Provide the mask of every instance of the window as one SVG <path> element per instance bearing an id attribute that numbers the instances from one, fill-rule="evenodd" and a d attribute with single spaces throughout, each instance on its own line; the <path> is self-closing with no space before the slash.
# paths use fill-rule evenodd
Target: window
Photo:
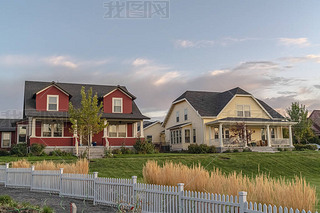
<path id="1" fill-rule="evenodd" d="M 26 142 L 26 138 L 27 126 L 18 126 L 18 138 L 17 142 L 20 143 L 24 143 Z"/>
<path id="2" fill-rule="evenodd" d="M 218 128 L 214 128 L 215 138 L 215 139 L 219 139 L 219 129 Z"/>
<path id="3" fill-rule="evenodd" d="M 193 143 L 196 143 L 196 129 L 193 129 Z"/>
<path id="4" fill-rule="evenodd" d="M 127 126 L 125 125 L 109 125 L 108 128 L 109 128 L 108 135 L 110 137 L 116 137 L 123 138 L 127 136 L 126 133 Z"/>
<path id="5" fill-rule="evenodd" d="M 113 98 L 113 113 L 122 113 L 122 98 Z"/>
<path id="6" fill-rule="evenodd" d="M 181 143 L 181 130 L 172 130 L 170 134 L 171 134 L 171 144 L 177 144 Z"/>
<path id="7" fill-rule="evenodd" d="M 1 147 L 3 148 L 7 148 L 11 147 L 11 132 L 3 132 L 2 135 Z"/>
<path id="8" fill-rule="evenodd" d="M 228 129 L 226 129 L 225 132 L 225 137 L 226 139 L 230 138 L 230 133 Z"/>
<path id="9" fill-rule="evenodd" d="M 152 135 L 147 135 L 146 139 L 147 137 L 147 141 L 152 142 Z"/>
<path id="10" fill-rule="evenodd" d="M 42 137 L 63 137 L 63 124 L 61 123 L 43 123 L 42 128 Z"/>
<path id="11" fill-rule="evenodd" d="M 188 110 L 186 109 L 184 109 L 184 120 L 188 120 Z"/>
<path id="12" fill-rule="evenodd" d="M 264 128 L 262 128 L 261 131 L 261 140 L 264 141 L 266 140 L 266 133 Z"/>
<path id="13" fill-rule="evenodd" d="M 275 136 L 275 128 L 270 128 L 271 134 L 271 138 L 273 138 L 274 140 Z"/>
<path id="14" fill-rule="evenodd" d="M 59 96 L 57 95 L 48 95 L 47 98 L 47 111 L 58 111 L 58 104 Z"/>
<path id="15" fill-rule="evenodd" d="M 185 129 L 185 143 L 190 143 L 190 130 L 189 129 Z"/>
<path id="16" fill-rule="evenodd" d="M 179 111 L 177 111 L 176 114 L 176 122 L 179 122 Z"/>
<path id="17" fill-rule="evenodd" d="M 250 106 L 248 105 L 237 105 L 237 116 L 240 117 L 251 117 Z"/>

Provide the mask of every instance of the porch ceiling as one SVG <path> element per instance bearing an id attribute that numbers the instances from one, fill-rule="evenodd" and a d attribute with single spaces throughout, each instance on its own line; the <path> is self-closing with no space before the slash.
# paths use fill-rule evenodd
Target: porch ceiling
<path id="1" fill-rule="evenodd" d="M 213 121 L 206 123 L 206 125 L 211 126 L 213 126 L 219 124 L 229 124 L 244 123 L 248 125 L 270 125 L 285 126 L 292 125 L 296 124 L 296 122 L 292 122 L 281 120 L 277 120 L 258 118 L 248 118 L 232 117 L 229 117 L 225 118 Z"/>

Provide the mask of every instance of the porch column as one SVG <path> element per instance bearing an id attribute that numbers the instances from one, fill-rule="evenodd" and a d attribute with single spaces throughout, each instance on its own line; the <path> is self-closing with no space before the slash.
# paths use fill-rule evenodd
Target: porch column
<path id="1" fill-rule="evenodd" d="M 244 147 L 248 147 L 247 142 L 247 131 L 246 133 L 247 128 L 245 124 L 244 126 L 244 139 L 245 143 Z"/>
<path id="2" fill-rule="evenodd" d="M 140 121 L 140 137 L 143 138 L 144 138 L 144 130 L 143 125 L 143 121 L 144 120 Z"/>
<path id="3" fill-rule="evenodd" d="M 212 132 L 212 128 L 213 127 L 209 126 L 209 146 L 211 144 Z"/>
<path id="4" fill-rule="evenodd" d="M 137 123 L 136 121 L 133 125 L 133 137 L 135 137 L 136 139 L 137 135 Z"/>
<path id="5" fill-rule="evenodd" d="M 108 127 L 106 126 L 103 131 L 103 138 L 104 138 L 106 143 L 105 146 L 105 147 L 109 147 L 109 142 L 107 138 L 108 134 L 108 130 L 107 132 Z M 107 124 L 107 120 L 105 120 L 104 122 L 105 126 Z"/>
<path id="6" fill-rule="evenodd" d="M 31 137 L 35 137 L 36 135 L 36 119 L 34 118 L 32 118 L 32 126 L 31 131 L 32 129 L 31 136 Z"/>
<path id="7" fill-rule="evenodd" d="M 267 125 L 267 139 L 268 147 L 271 147 L 271 140 L 270 129 L 270 125 Z"/>
<path id="8" fill-rule="evenodd" d="M 222 130 L 222 124 L 219 124 L 219 141 L 220 147 L 223 147 L 223 137 L 221 136 L 223 136 L 222 132 L 223 128 Z"/>
<path id="9" fill-rule="evenodd" d="M 77 146 L 79 146 L 78 142 L 77 129 L 77 123 L 76 121 L 75 128 L 73 133 L 73 137 L 75 141 L 76 152 L 76 156 L 79 156 L 79 147 Z"/>
<path id="10" fill-rule="evenodd" d="M 293 147 L 293 143 L 292 130 L 292 125 L 289 125 L 289 141 L 290 147 Z"/>

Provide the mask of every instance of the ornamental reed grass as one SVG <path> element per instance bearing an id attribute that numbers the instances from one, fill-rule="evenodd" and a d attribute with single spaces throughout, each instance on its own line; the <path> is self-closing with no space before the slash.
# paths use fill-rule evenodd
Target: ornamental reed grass
<path id="1" fill-rule="evenodd" d="M 143 169 L 143 173 L 144 181 L 149 184 L 170 185 L 175 186 L 179 183 L 185 183 L 185 190 L 197 191 L 238 196 L 238 191 L 244 191 L 248 192 L 247 200 L 250 201 L 264 204 L 274 204 L 272 205 L 291 207 L 294 209 L 302 209 L 314 211 L 317 203 L 316 193 L 316 189 L 308 184 L 303 177 L 296 177 L 290 181 L 284 178 L 274 179 L 264 173 L 251 178 L 240 173 L 238 174 L 235 172 L 228 174 L 223 174 L 220 170 L 215 168 L 212 172 L 205 170 L 200 164 L 194 165 L 190 168 L 181 163 L 177 164 L 170 162 L 165 162 L 162 167 L 155 161 L 148 161 Z"/>
<path id="2" fill-rule="evenodd" d="M 84 174 L 88 174 L 89 170 L 89 163 L 87 159 L 81 159 L 74 163 L 56 163 L 52 161 L 43 161 L 35 162 L 33 165 L 35 166 L 35 170 L 58 170 L 61 168 L 65 169 L 62 171 L 65 173 Z M 29 168 L 31 167 L 31 163 L 25 159 L 21 160 L 12 162 L 12 168 Z"/>

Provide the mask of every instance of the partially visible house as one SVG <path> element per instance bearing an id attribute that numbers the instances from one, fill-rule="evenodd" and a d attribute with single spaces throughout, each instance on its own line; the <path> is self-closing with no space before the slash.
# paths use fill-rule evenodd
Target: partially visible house
<path id="1" fill-rule="evenodd" d="M 315 110 L 310 114 L 309 118 L 312 122 L 312 127 L 311 127 L 317 137 L 318 136 L 320 139 L 320 110 Z"/>
<path id="2" fill-rule="evenodd" d="M 186 150 L 191 143 L 214 145 L 221 151 L 228 149 L 251 147 L 264 147 L 264 149 L 272 150 L 273 148 L 284 147 L 293 148 L 291 126 L 295 124 L 294 122 L 288 122 L 285 118 L 264 102 L 254 97 L 254 96 L 240 88 L 235 88 L 224 92 L 186 91 L 172 103 L 163 123 L 165 130 L 165 140 L 169 142 L 173 150 Z M 237 137 L 233 137 L 235 133 L 234 129 L 243 124 L 246 130 L 245 134 L 250 135 L 249 139 L 249 143 L 245 143 Z M 289 138 L 284 138 L 284 128 L 289 132 Z"/>
<path id="3" fill-rule="evenodd" d="M 144 133 L 145 139 L 149 140 L 150 141 L 159 149 L 163 151 L 167 151 L 170 149 L 169 144 L 165 142 L 165 130 L 163 126 L 162 127 L 162 122 L 158 121 L 144 121 L 143 124 Z M 138 136 L 140 133 L 140 126 L 138 126 Z"/>
<path id="4" fill-rule="evenodd" d="M 0 148 L 3 149 L 10 149 L 12 145 L 13 145 L 20 142 L 25 142 L 26 140 L 26 129 L 22 128 L 18 129 L 19 134 L 18 135 L 18 139 L 16 133 L 17 131 L 16 126 L 16 122 L 20 121 L 18 120 L 20 119 L 0 119 L 0 137 L 1 143 Z"/>

